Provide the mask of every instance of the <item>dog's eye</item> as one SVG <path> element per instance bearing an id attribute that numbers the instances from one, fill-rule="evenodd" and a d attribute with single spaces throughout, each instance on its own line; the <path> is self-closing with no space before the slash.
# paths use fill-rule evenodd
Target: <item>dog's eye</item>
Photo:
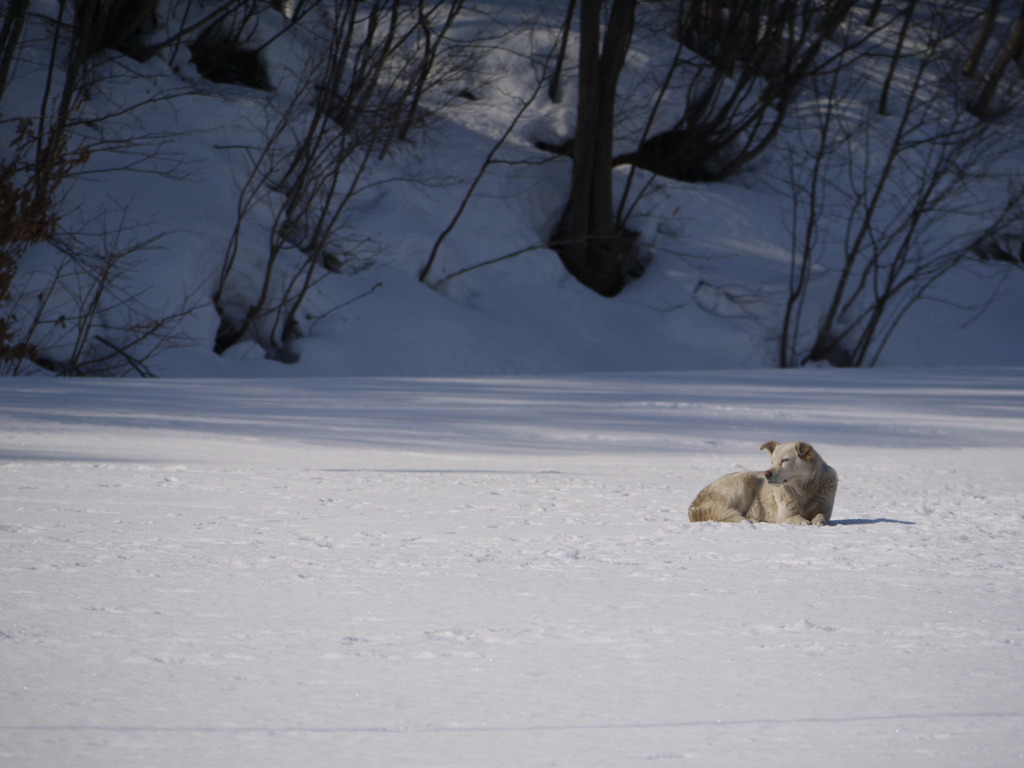
<path id="1" fill-rule="evenodd" d="M 780 461 L 781 464 L 784 464 L 791 460 L 788 458 L 782 458 Z"/>

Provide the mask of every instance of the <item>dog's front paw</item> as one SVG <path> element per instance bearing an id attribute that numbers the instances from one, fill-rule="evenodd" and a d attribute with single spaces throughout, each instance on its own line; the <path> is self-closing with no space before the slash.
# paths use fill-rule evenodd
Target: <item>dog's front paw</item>
<path id="1" fill-rule="evenodd" d="M 828 525 L 828 522 L 825 518 L 823 514 L 818 514 L 810 521 L 812 525 L 819 526 L 824 526 Z"/>

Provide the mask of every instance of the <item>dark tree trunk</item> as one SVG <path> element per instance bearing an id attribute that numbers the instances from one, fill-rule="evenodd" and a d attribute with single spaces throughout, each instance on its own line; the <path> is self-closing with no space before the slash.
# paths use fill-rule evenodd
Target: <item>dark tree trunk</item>
<path id="1" fill-rule="evenodd" d="M 549 99 L 554 103 L 560 103 L 562 98 L 561 75 L 563 69 L 567 45 L 572 25 L 572 19 L 575 14 L 576 0 L 569 0 L 565 20 L 561 29 L 558 54 L 556 58 L 554 73 L 552 75 L 549 87 Z"/>
<path id="2" fill-rule="evenodd" d="M 28 9 L 28 0 L 10 0 L 0 32 L 0 98 L 6 89 L 11 66 L 15 53 L 18 48 Z"/>
<path id="3" fill-rule="evenodd" d="M 985 80 L 983 88 L 976 98 L 969 102 L 967 110 L 979 118 L 987 118 L 992 116 L 992 102 L 999 84 L 1011 61 L 1018 59 L 1024 46 L 1024 7 L 1022 7 L 1020 15 L 1016 24 Z"/>
<path id="4" fill-rule="evenodd" d="M 624 285 L 627 261 L 632 249 L 633 237 L 615 222 L 612 189 L 612 153 L 617 81 L 631 42 L 636 0 L 613 0 L 608 26 L 602 46 L 601 35 L 601 0 L 580 0 L 580 25 L 579 88 L 571 190 L 555 244 L 567 269 L 585 285 L 605 296 L 616 295 Z"/>
<path id="5" fill-rule="evenodd" d="M 989 0 L 983 17 L 983 21 L 971 52 L 962 69 L 963 75 L 967 77 L 973 77 L 983 56 L 985 48 L 991 37 L 1000 0 Z"/>
<path id="6" fill-rule="evenodd" d="M 884 83 L 879 105 L 879 114 L 886 115 L 888 111 L 888 99 L 892 81 L 896 72 L 916 5 L 918 0 L 909 0 L 904 11 L 904 19 L 901 26 L 896 46 L 890 61 L 890 66 Z"/>

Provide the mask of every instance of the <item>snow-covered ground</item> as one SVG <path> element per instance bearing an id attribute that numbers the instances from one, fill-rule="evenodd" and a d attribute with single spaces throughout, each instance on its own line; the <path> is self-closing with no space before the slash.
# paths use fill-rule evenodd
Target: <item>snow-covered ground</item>
<path id="1" fill-rule="evenodd" d="M 7 766 L 269 766 L 736 766 L 1020 766 L 1024 753 L 1024 369 L 878 369 L 467 379 L 302 379 L 287 381 L 0 379 L 0 764 Z M 810 439 L 841 475 L 834 526 L 824 528 L 688 523 L 685 508 L 699 488 L 727 470 L 767 466 L 757 448 L 765 439 Z"/>

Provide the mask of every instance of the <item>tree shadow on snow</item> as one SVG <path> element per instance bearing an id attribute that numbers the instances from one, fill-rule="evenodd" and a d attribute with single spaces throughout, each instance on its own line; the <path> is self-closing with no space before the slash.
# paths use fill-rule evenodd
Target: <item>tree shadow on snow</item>
<path id="1" fill-rule="evenodd" d="M 889 518 L 874 518 L 872 519 L 859 519 L 837 520 L 832 521 L 832 525 L 862 525 L 884 523 L 888 523 L 904 525 L 916 525 L 916 522 L 891 519 Z"/>

